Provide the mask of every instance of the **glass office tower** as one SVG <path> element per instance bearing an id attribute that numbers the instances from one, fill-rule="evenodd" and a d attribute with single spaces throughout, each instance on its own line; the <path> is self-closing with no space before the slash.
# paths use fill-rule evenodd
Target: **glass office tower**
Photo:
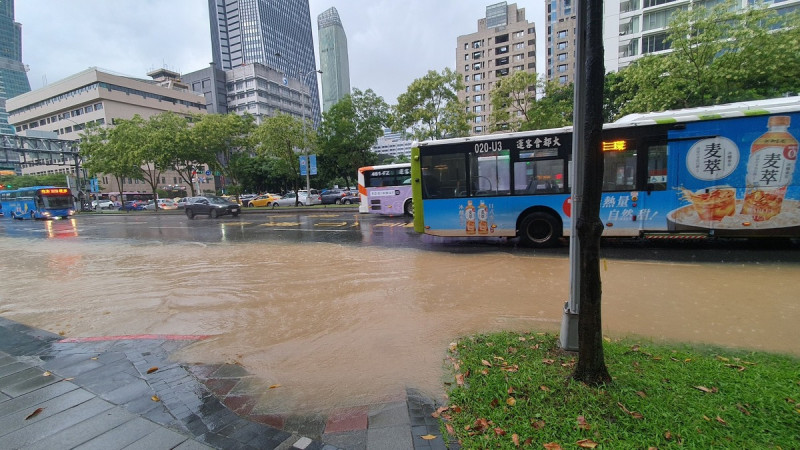
<path id="1" fill-rule="evenodd" d="M 320 122 L 320 109 L 317 76 L 311 72 L 317 69 L 314 52 L 310 12 L 308 0 L 209 0 L 210 23 L 213 61 L 217 67 L 225 70 L 251 63 L 258 63 L 285 73 L 287 77 L 298 79 L 309 88 L 311 96 L 310 115 L 316 125 Z"/>
<path id="2" fill-rule="evenodd" d="M 22 47 L 21 24 L 14 22 L 14 0 L 0 0 L 0 134 L 14 134 L 14 129 L 8 123 L 8 117 L 5 106 L 5 100 L 31 91 L 25 68 L 22 62 Z"/>
<path id="3" fill-rule="evenodd" d="M 318 16 L 318 27 L 319 43 L 320 65 L 323 72 L 321 76 L 322 82 L 322 91 L 323 111 L 327 111 L 344 96 L 350 93 L 349 66 L 347 40 L 339 15 L 335 7 L 331 7 Z"/>

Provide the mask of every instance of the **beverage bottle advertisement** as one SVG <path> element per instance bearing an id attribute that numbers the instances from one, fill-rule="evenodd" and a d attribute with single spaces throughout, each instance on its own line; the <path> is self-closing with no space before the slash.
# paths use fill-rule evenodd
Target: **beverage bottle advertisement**
<path id="1" fill-rule="evenodd" d="M 671 230 L 707 229 L 756 232 L 764 230 L 763 234 L 800 226 L 800 195 L 795 174 L 800 126 L 800 115 L 795 114 L 777 115 L 694 123 L 682 131 L 670 132 L 670 150 L 675 149 L 683 157 L 678 160 L 678 194 L 681 206 L 668 214 L 668 223 Z M 693 140 L 691 135 L 704 137 Z"/>

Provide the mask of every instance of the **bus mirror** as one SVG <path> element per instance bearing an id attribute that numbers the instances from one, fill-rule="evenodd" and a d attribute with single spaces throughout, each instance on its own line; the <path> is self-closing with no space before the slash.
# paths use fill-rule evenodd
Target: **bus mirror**
<path id="1" fill-rule="evenodd" d="M 414 158 L 415 161 L 419 161 L 419 155 L 415 155 Z"/>
<path id="2" fill-rule="evenodd" d="M 419 178 L 415 178 L 414 181 L 415 183 L 419 183 L 420 181 L 420 179 Z"/>

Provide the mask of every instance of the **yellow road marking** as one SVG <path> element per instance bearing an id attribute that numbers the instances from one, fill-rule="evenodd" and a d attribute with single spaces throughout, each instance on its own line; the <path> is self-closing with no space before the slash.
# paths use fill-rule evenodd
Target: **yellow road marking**
<path id="1" fill-rule="evenodd" d="M 261 225 L 264 226 L 269 227 L 273 227 L 286 226 L 284 227 L 300 226 L 300 222 L 268 222 L 270 223 L 265 223 Z"/>
<path id="2" fill-rule="evenodd" d="M 347 222 L 343 221 L 344 222 L 322 222 L 314 224 L 314 226 L 325 226 L 338 227 L 342 227 L 347 225 Z"/>

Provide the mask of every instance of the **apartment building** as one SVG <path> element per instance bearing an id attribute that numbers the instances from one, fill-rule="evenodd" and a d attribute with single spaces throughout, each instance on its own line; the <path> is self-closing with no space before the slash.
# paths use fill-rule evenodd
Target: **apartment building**
<path id="1" fill-rule="evenodd" d="M 460 101 L 467 101 L 468 108 L 475 116 L 471 124 L 471 135 L 481 135 L 490 133 L 488 120 L 491 113 L 490 93 L 498 79 L 518 71 L 536 72 L 536 35 L 534 23 L 526 20 L 524 8 L 518 8 L 516 4 L 501 2 L 486 6 L 486 16 L 477 21 L 477 32 L 457 37 L 456 60 L 456 71 L 463 79 L 466 88 L 458 94 Z"/>
<path id="2" fill-rule="evenodd" d="M 546 80 L 551 81 L 556 81 L 562 85 L 566 85 L 575 81 L 576 56 L 576 40 L 577 10 L 576 0 L 549 0 L 546 5 L 546 18 L 547 31 L 546 53 L 547 57 L 546 64 L 547 70 Z"/>

